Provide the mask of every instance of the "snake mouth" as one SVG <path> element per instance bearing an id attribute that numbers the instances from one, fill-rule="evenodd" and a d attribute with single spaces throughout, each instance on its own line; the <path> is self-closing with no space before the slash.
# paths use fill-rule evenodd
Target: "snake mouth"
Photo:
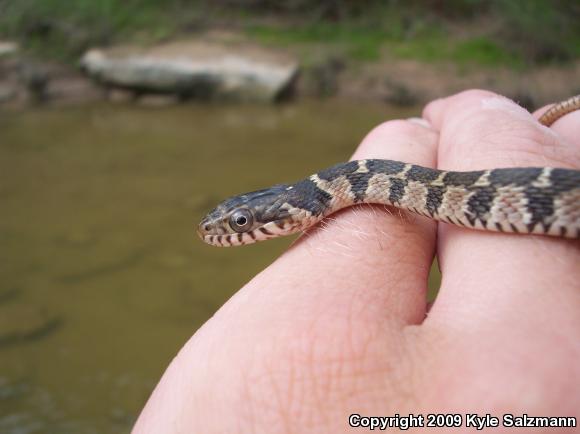
<path id="1" fill-rule="evenodd" d="M 237 233 L 221 234 L 200 234 L 200 236 L 204 242 L 210 245 L 218 247 L 225 247 L 238 246 L 256 243 L 256 242 L 293 233 L 293 225 L 281 220 L 269 222 L 250 231 Z"/>

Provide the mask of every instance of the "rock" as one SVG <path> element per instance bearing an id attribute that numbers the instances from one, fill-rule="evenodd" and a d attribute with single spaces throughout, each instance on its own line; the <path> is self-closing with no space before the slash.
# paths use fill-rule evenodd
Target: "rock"
<path id="1" fill-rule="evenodd" d="M 298 72 L 298 65 L 296 61 L 285 56 L 252 46 L 242 46 L 200 41 L 191 42 L 185 41 L 171 43 L 148 48 L 119 47 L 106 50 L 96 49 L 89 50 L 82 58 L 81 65 L 93 77 L 105 85 L 130 89 L 143 93 L 166 93 L 178 95 L 180 99 L 193 98 L 207 100 L 254 101 L 271 102 L 288 94 L 293 85 Z"/>
<path id="2" fill-rule="evenodd" d="M 6 41 L 0 41 L 0 58 L 7 57 L 16 54 L 19 50 L 18 44 L 14 42 Z"/>

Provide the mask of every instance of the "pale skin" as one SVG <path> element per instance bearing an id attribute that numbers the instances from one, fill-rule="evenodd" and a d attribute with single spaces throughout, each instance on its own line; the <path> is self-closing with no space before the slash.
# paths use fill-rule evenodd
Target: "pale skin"
<path id="1" fill-rule="evenodd" d="M 580 416 L 580 242 L 545 237 L 484 233 L 432 222 L 426 218 L 407 215 L 378 206 L 345 209 L 298 240 L 287 252 L 236 293 L 184 346 L 164 374 L 135 425 L 133 433 L 332 433 L 358 431 L 348 427 L 349 414 L 384 416 L 413 413 L 448 412 L 501 415 L 508 413 L 542 416 Z M 553 166 L 580 169 L 580 111 L 568 114 L 548 129 L 535 121 L 545 108 L 531 115 L 514 103 L 487 91 L 467 91 L 426 105 L 422 119 L 387 121 L 370 132 L 353 155 L 353 159 L 376 158 L 394 159 L 447 170 L 463 170 L 523 166 Z M 429 311 L 426 302 L 427 275 L 434 253 L 438 256 L 443 278 L 440 293 Z"/>

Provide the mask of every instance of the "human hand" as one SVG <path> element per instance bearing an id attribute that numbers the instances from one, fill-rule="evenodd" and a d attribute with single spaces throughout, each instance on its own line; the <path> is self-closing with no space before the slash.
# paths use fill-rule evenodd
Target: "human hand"
<path id="1" fill-rule="evenodd" d="M 578 242 L 546 237 L 480 232 L 442 224 L 375 205 L 344 209 L 297 241 L 289 250 L 230 299 L 186 344 L 166 371 L 135 426 L 134 433 L 293 432 L 348 432 L 349 415 L 384 416 L 436 413 L 486 413 L 500 417 L 506 413 L 540 416 L 577 416 L 580 405 L 580 348 L 578 337 L 580 326 L 580 250 Z M 371 131 L 352 157 L 394 159 L 447 170 L 462 170 L 522 166 L 580 167 L 580 112 L 573 113 L 556 122 L 551 129 L 542 126 L 517 104 L 486 91 L 469 91 L 430 103 L 424 110 L 424 120 L 388 121 Z M 428 271 L 436 251 L 443 277 L 439 295 L 428 313 L 425 299 Z"/>

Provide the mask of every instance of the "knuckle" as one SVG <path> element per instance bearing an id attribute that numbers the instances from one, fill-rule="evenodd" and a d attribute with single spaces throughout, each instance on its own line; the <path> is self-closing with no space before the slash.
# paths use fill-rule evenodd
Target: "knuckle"
<path id="1" fill-rule="evenodd" d="M 470 89 L 460 92 L 453 96 L 453 98 L 470 100 L 475 99 L 480 99 L 501 96 L 491 91 L 480 89 Z"/>

